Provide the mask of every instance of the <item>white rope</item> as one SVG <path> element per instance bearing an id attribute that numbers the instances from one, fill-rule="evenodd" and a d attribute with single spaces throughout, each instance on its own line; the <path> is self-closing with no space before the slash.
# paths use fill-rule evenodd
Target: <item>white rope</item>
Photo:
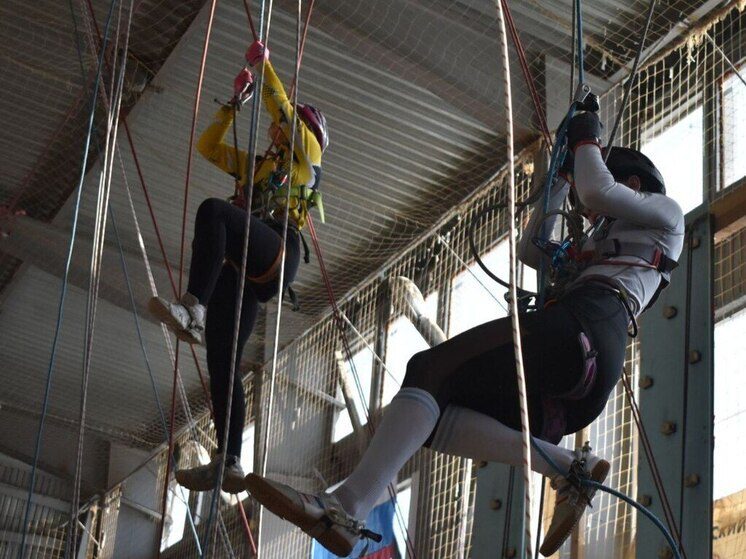
<path id="1" fill-rule="evenodd" d="M 208 519 L 208 529 L 213 507 L 220 507 L 217 503 L 218 489 L 224 476 L 231 416 L 232 412 L 232 402 L 236 371 L 236 360 L 238 353 L 238 343 L 243 305 L 243 297 L 246 279 L 251 215 L 260 114 L 259 108 L 261 101 L 266 66 L 262 63 L 262 70 L 260 74 L 252 107 L 252 136 L 250 140 L 245 188 L 249 190 L 246 205 L 246 216 L 242 260 L 239 274 L 234 317 L 234 329 L 233 333 L 224 431 L 222 445 L 222 450 L 215 490 L 212 497 Z M 277 329 L 279 329 L 280 311 L 283 291 L 282 286 L 285 259 L 284 254 L 287 229 L 287 218 L 286 218 L 280 250 L 284 253 L 281 260 L 280 279 L 280 287 L 277 322 Z M 273 5 L 273 1 L 269 0 L 267 11 L 267 23 L 264 44 L 268 43 Z M 261 536 L 261 529 L 262 509 L 260 506 L 256 545 L 258 558 Z M 206 547 L 209 556 L 212 539 L 208 532 L 208 543 Z M 287 172 L 291 177 L 292 163 L 292 151 L 291 149 L 290 161 L 291 169 Z M 237 171 L 240 163 L 236 161 Z M 290 183 L 287 194 L 290 195 Z M 262 19 L 264 7 L 262 3 Z M 260 26 L 260 33 L 263 20 Z"/>
<path id="2" fill-rule="evenodd" d="M 521 418 L 521 425 L 523 444 L 524 502 L 524 543 L 525 555 L 528 559 L 532 559 L 531 520 L 531 473 L 530 430 L 524 368 L 523 364 L 518 307 L 517 287 L 516 228 L 515 222 L 516 214 L 516 192 L 514 164 L 513 121 L 508 44 L 502 6 L 500 0 L 496 0 L 501 46 L 503 77 L 503 84 L 505 95 L 506 123 L 506 134 L 509 188 L 509 203 L 510 297 L 511 317 Z"/>
<path id="3" fill-rule="evenodd" d="M 107 110 L 107 124 L 103 162 L 100 170 L 96 214 L 90 268 L 89 285 L 86 309 L 85 346 L 81 391 L 78 435 L 76 451 L 76 461 L 71 504 L 71 523 L 67 542 L 67 552 L 75 557 L 77 548 L 77 523 L 82 477 L 83 455 L 88 391 L 90 376 L 95 322 L 107 220 L 107 208 L 110 195 L 113 166 L 113 152 L 116 148 L 117 135 L 123 90 L 134 0 L 130 0 L 127 21 L 124 31 L 124 47 L 120 68 L 117 68 L 117 58 L 122 19 L 122 2 L 119 6 L 111 72 L 111 85 L 110 96 L 113 101 L 109 104 L 104 87 L 99 90 Z M 91 43 L 92 51 L 96 51 L 95 43 Z"/>
<path id="4" fill-rule="evenodd" d="M 382 367 L 384 371 L 396 385 L 398 389 L 402 383 L 394 375 L 387 366 L 385 362 L 378 354 L 373 346 L 369 343 L 365 337 L 353 324 L 344 312 L 340 311 L 340 315 L 342 318 L 348 325 L 356 336 L 360 339 L 371 354 L 374 360 L 378 362 Z"/>
<path id="5" fill-rule="evenodd" d="M 474 271 L 450 245 L 444 237 L 439 234 L 435 234 L 439 240 L 451 253 L 465 269 L 489 295 L 506 313 L 509 312 L 508 308 L 494 295 L 492 291 L 478 276 Z"/>
<path id="6" fill-rule="evenodd" d="M 158 292 L 149 256 L 145 244 L 135 207 L 121 152 L 118 148 L 117 153 L 119 160 L 124 187 L 137 238 L 150 289 L 152 296 L 157 296 Z M 199 434 L 203 434 L 211 442 L 210 438 L 199 431 L 197 424 L 192 413 L 180 370 L 177 370 L 176 380 L 180 399 L 187 424 L 181 429 L 188 429 L 192 440 L 199 445 Z M 169 331 L 165 324 L 160 325 L 172 369 L 175 365 L 175 352 Z M 217 510 L 218 520 L 223 538 L 223 545 L 227 546 L 229 553 L 233 556 L 232 544 L 226 534 L 225 522 L 220 510 Z M 199 557 L 203 556 L 202 546 L 190 515 L 190 528 L 193 535 Z M 178 488 L 183 491 L 182 487 Z M 167 426 L 163 427 L 167 430 Z"/>
<path id="7" fill-rule="evenodd" d="M 735 74 L 743 84 L 746 87 L 746 80 L 738 69 L 727 55 L 709 34 L 706 30 L 703 35 L 712 45 L 721 56 Z"/>
<path id="8" fill-rule="evenodd" d="M 266 476 L 268 465 L 269 448 L 272 423 L 272 416 L 278 364 L 279 340 L 284 292 L 284 286 L 286 254 L 283 254 L 278 281 L 279 288 L 273 345 L 273 351 L 265 418 L 263 429 L 264 433 L 262 445 L 260 475 Z M 289 218 L 290 198 L 292 187 L 292 173 L 298 122 L 298 101 L 301 42 L 301 33 L 302 7 L 301 0 L 297 1 L 296 30 L 296 51 L 292 94 L 293 114 L 289 152 L 288 179 L 283 216 L 283 229 L 281 251 L 285 250 L 287 239 Z M 260 558 L 261 530 L 263 515 L 263 508 L 261 506 L 259 516 L 259 532 L 257 538 L 257 557 Z M 270 15 L 272 4 L 270 0 Z"/>

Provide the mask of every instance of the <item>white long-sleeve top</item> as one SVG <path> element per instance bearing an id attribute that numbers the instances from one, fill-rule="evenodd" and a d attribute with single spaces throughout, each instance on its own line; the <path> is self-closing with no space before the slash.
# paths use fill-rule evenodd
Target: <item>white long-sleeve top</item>
<path id="1" fill-rule="evenodd" d="M 606 166 L 598 146 L 587 144 L 578 147 L 575 153 L 574 173 L 576 193 L 582 205 L 601 215 L 615 219 L 608 228 L 606 238 L 657 246 L 670 258 L 678 260 L 683 247 L 685 222 L 682 210 L 674 200 L 661 194 L 638 192 L 616 181 Z M 585 269 L 575 281 L 582 281 L 585 276 L 605 276 L 613 279 L 624 287 L 630 297 L 634 314 L 638 315 L 646 306 L 656 292 L 662 276 L 657 270 L 633 265 L 627 266 L 616 264 L 595 264 Z M 526 265 L 538 269 L 543 258 L 547 263 L 551 259 L 533 244 L 532 239 L 540 236 L 541 219 L 545 202 L 543 197 L 534 204 L 531 217 L 519 243 L 519 258 Z M 549 210 L 560 208 L 571 186 L 561 177 L 553 184 L 550 193 Z M 612 259 L 616 262 L 629 262 L 633 264 L 647 264 L 640 258 L 621 255 Z M 560 217 L 553 216 L 545 220 L 545 231 L 550 235 Z M 594 248 L 594 239 L 589 239 L 582 248 L 585 252 Z"/>

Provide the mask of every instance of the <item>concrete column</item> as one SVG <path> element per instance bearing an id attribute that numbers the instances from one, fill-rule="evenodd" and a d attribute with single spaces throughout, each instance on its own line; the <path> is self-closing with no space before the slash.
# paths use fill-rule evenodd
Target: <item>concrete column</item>
<path id="1" fill-rule="evenodd" d="M 113 557 L 125 559 L 148 559 L 156 555 L 159 544 L 160 485 L 158 479 L 158 466 L 156 460 L 152 460 L 149 464 L 137 470 L 122 483 L 122 504 L 119 511 Z M 108 480 L 112 483 L 116 483 L 138 467 L 147 459 L 148 453 L 112 443 L 110 450 Z M 132 505 L 123 504 L 128 502 Z"/>

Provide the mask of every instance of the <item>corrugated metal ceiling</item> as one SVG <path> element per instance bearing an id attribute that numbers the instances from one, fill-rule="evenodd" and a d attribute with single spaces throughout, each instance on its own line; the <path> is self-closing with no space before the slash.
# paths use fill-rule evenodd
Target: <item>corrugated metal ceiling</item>
<path id="1" fill-rule="evenodd" d="M 503 112 L 493 3 L 476 1 L 450 2 L 349 0 L 318 3 L 311 25 L 299 86 L 300 98 L 325 110 L 333 139 L 324 161 L 324 194 L 328 223 L 317 227 L 336 291 L 344 293 L 398 251 L 495 172 L 502 161 Z M 38 411 L 54 325 L 65 236 L 69 234 L 72 211 L 71 193 L 79 167 L 86 102 L 67 5 L 49 1 L 33 4 L 10 0 L 0 6 L 0 73 L 5 81 L 0 106 L 0 162 L 0 204 L 17 197 L 34 222 L 16 222 L 16 230 L 0 246 L 0 265 L 5 275 L 18 271 L 0 296 L 0 373 L 4 386 L 3 398 L 22 408 Z M 187 143 L 196 77 L 206 19 L 202 2 L 152 1 L 139 3 L 133 31 L 129 122 L 170 261 L 178 262 Z M 157 412 L 138 343 L 114 238 L 109 234 L 97 331 L 89 413 L 90 424 L 101 436 L 148 446 L 159 439 Z M 588 68 L 601 78 L 610 78 L 629 57 L 647 3 L 606 0 L 587 5 Z M 197 129 L 203 130 L 217 107 L 212 98 L 226 99 L 250 38 L 242 5 L 225 1 L 218 4 Z M 51 408 L 61 420 L 76 421 L 80 378 L 86 254 L 81 251 L 76 259 Z M 570 1 L 528 1 L 511 3 L 541 89 L 543 54 L 568 59 Z M 121 172 L 116 171 L 111 198 L 138 304 L 148 299 L 149 289 Z M 326 308 L 316 262 L 302 267 L 296 284 L 303 308 L 300 314 L 285 314 L 282 340 L 291 340 Z M 294 59 L 292 1 L 280 0 L 273 15 L 270 48 L 278 72 L 289 82 Z M 123 163 L 160 291 L 170 291 L 129 149 L 121 137 Z M 229 196 L 233 181 L 196 156 L 188 209 L 190 220 L 203 198 Z M 172 371 L 159 328 L 143 316 L 145 339 L 161 400 L 169 402 Z M 534 113 L 513 65 L 519 141 L 526 142 L 536 136 Z M 669 1 L 655 21 L 652 40 L 663 37 L 700 3 Z M 94 222 L 96 165 L 86 178 L 80 227 L 81 246 L 87 246 Z M 0 443 L 28 457 L 31 442 L 6 433 Z M 186 363 L 182 372 L 190 396 L 200 393 L 194 365 Z M 264 343 L 260 331 L 246 354 L 249 360 L 261 360 Z M 248 142 L 248 114 L 240 114 L 240 144 Z M 101 23 L 109 3 L 97 0 L 94 7 Z M 84 60 L 90 73 L 94 57 L 88 50 Z M 84 29 L 84 13 L 77 11 L 78 23 Z M 136 90 L 151 77 L 143 93 Z"/>

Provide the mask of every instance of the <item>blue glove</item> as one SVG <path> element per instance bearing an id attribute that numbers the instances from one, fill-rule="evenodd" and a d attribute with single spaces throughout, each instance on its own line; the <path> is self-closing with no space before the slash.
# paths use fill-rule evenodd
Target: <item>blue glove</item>
<path id="1" fill-rule="evenodd" d="M 603 127 L 597 114 L 593 112 L 581 112 L 573 116 L 568 125 L 567 136 L 568 145 L 573 153 L 579 144 L 588 143 L 593 143 L 600 146 L 601 131 Z"/>

